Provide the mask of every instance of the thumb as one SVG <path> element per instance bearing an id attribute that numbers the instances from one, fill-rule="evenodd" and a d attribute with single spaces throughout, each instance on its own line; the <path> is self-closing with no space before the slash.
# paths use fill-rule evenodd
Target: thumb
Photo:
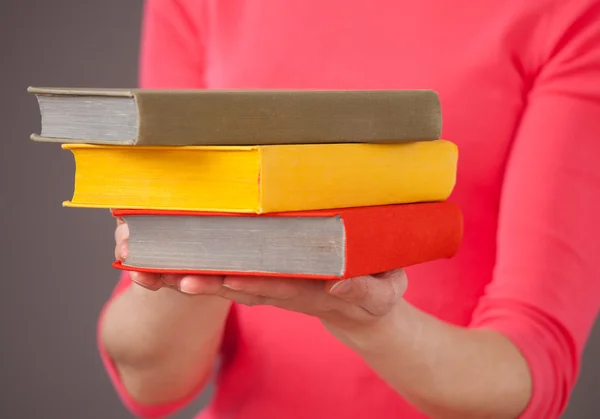
<path id="1" fill-rule="evenodd" d="M 329 287 L 329 293 L 345 301 L 359 306 L 370 313 L 375 316 L 380 317 L 388 313 L 391 309 L 402 297 L 407 287 L 408 283 L 405 271 L 403 269 L 399 269 L 380 274 L 369 276 L 365 276 L 357 277 L 335 282 Z"/>

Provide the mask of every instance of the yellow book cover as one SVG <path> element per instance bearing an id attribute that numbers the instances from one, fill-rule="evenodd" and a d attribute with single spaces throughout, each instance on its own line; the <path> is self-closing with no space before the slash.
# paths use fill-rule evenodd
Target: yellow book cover
<path id="1" fill-rule="evenodd" d="M 62 145 L 73 153 L 76 166 L 73 198 L 65 206 L 78 207 L 259 213 L 265 213 L 421 202 L 441 201 L 447 199 L 454 187 L 456 179 L 458 151 L 454 144 L 445 140 L 390 144 L 325 144 L 238 146 L 135 147 L 71 144 Z"/>

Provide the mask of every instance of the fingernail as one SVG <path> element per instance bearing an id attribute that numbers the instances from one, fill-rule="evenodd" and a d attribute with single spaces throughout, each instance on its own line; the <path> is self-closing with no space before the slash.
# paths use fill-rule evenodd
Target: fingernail
<path id="1" fill-rule="evenodd" d="M 167 274 L 161 274 L 161 280 L 166 284 L 170 286 L 172 286 L 176 285 L 177 281 L 177 277 L 175 275 Z"/>
<path id="2" fill-rule="evenodd" d="M 332 294 L 337 295 L 341 295 L 345 294 L 350 291 L 351 287 L 350 281 L 348 280 L 342 280 L 337 282 L 330 288 L 329 293 Z"/>
<path id="3" fill-rule="evenodd" d="M 159 289 L 160 288 L 160 284 L 155 284 L 154 286 L 150 286 L 142 283 L 135 279 L 137 275 L 133 275 L 133 273 L 130 273 L 130 277 L 131 281 L 138 285 L 140 287 L 144 288 L 148 290 L 155 291 Z"/>
<path id="4" fill-rule="evenodd" d="M 120 250 L 119 252 L 122 260 L 126 260 L 128 255 L 128 246 L 124 243 L 120 245 Z"/>
<path id="5" fill-rule="evenodd" d="M 235 291 L 239 291 L 243 289 L 242 288 L 240 281 L 225 280 L 222 285 L 224 287 Z"/>
<path id="6" fill-rule="evenodd" d="M 194 295 L 198 293 L 194 286 L 194 281 L 190 278 L 183 277 L 179 282 L 178 287 L 179 291 L 183 292 L 184 293 Z"/>

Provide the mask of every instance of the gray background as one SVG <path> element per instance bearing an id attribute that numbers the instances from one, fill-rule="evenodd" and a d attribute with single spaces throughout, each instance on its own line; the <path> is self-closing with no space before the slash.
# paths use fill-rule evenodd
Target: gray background
<path id="1" fill-rule="evenodd" d="M 27 140 L 30 133 L 39 131 L 39 116 L 35 101 L 25 90 L 28 85 L 116 87 L 136 86 L 141 6 L 141 1 L 106 0 L 94 2 L 73 0 L 2 0 L 0 6 L 0 200 L 2 288 L 0 296 L 0 418 L 126 418 L 131 417 L 120 404 L 103 370 L 96 348 L 96 323 L 98 313 L 116 282 L 117 274 L 110 266 L 113 255 L 113 220 L 108 211 L 61 208 L 61 201 L 71 197 L 74 165 L 70 153 L 53 144 L 38 144 Z M 581 377 L 565 418 L 600 418 L 600 405 L 596 399 L 600 394 L 600 353 L 600 330 L 596 330 L 587 349 Z M 189 418 L 202 400 L 176 417 Z"/>

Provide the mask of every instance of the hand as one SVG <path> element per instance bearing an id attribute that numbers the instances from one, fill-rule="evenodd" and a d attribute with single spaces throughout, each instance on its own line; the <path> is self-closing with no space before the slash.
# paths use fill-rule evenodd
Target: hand
<path id="1" fill-rule="evenodd" d="M 220 292 L 221 296 L 241 304 L 250 305 L 269 305 L 318 317 L 327 323 L 343 325 L 358 325 L 367 324 L 385 316 L 401 298 L 407 286 L 406 276 L 402 269 L 371 276 L 365 276 L 339 281 L 325 281 L 309 279 L 226 276 L 223 281 L 224 290 Z"/>
<path id="2" fill-rule="evenodd" d="M 202 294 L 194 291 L 197 289 L 198 278 L 193 276 L 185 275 L 163 275 L 144 272 L 129 271 L 130 277 L 133 283 L 152 292 L 166 287 L 178 290 L 186 294 Z M 128 254 L 128 247 L 129 231 L 128 226 L 120 216 L 117 220 L 117 226 L 115 230 L 115 258 L 120 261 L 125 261 Z M 223 277 L 211 276 L 207 276 L 202 278 L 208 285 L 205 289 L 206 293 L 213 290 L 213 294 L 220 289 Z M 213 278 L 215 281 L 208 283 Z"/>
<path id="3" fill-rule="evenodd" d="M 339 338 L 346 341 L 349 333 L 360 331 L 367 331 L 374 326 L 383 324 L 395 307 L 401 304 L 403 295 L 407 287 L 407 280 L 404 270 L 401 269 L 370 276 L 365 276 L 338 281 L 326 281 L 310 279 L 261 277 L 255 276 L 162 275 L 140 272 L 130 272 L 131 278 L 138 285 L 150 290 L 157 290 L 163 287 L 170 287 L 191 295 L 214 295 L 241 304 L 250 306 L 261 305 L 268 305 L 318 317 L 331 332 Z M 116 259 L 123 260 L 127 257 L 127 242 L 129 235 L 127 224 L 118 219 L 115 234 L 116 245 L 115 253 Z"/>

